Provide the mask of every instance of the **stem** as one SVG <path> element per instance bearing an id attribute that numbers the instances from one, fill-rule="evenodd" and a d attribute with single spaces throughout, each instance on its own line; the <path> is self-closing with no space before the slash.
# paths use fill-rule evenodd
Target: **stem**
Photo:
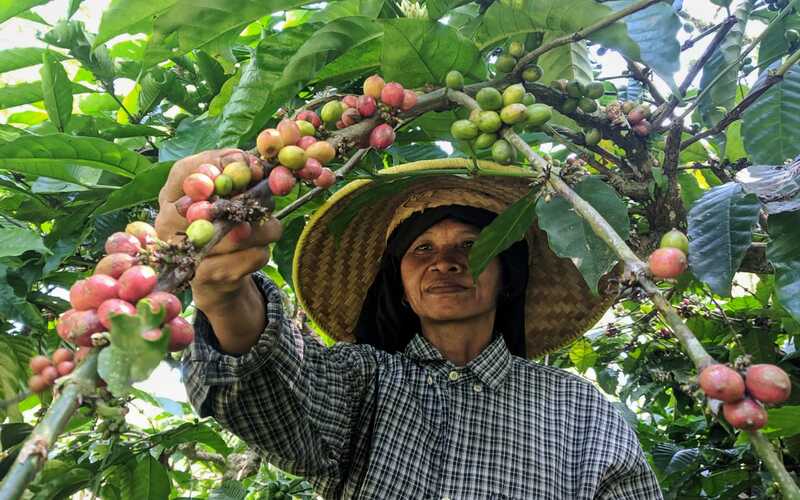
<path id="1" fill-rule="evenodd" d="M 783 495 L 784 500 L 800 500 L 800 488 L 786 469 L 782 461 L 778 456 L 774 448 L 766 437 L 760 431 L 746 431 L 752 446 L 760 457 L 774 478 L 780 485 Z"/>
<path id="2" fill-rule="evenodd" d="M 98 350 L 93 350 L 71 376 L 65 381 L 62 392 L 53 402 L 45 415 L 26 440 L 17 459 L 0 484 L 0 498 L 7 499 L 13 499 L 21 497 L 26 487 L 33 479 L 37 471 L 47 458 L 48 453 L 58 437 L 65 429 L 71 417 L 80 404 L 82 397 L 92 393 L 96 385 L 97 379 L 97 364 Z"/>
<path id="3" fill-rule="evenodd" d="M 590 35 L 634 13 L 656 4 L 662 0 L 642 0 L 630 6 L 616 12 L 574 33 L 557 38 L 541 46 L 522 57 L 517 63 L 511 74 L 517 75 L 521 73 L 525 67 L 541 55 L 553 49 L 566 44 L 579 41 L 586 38 Z"/>

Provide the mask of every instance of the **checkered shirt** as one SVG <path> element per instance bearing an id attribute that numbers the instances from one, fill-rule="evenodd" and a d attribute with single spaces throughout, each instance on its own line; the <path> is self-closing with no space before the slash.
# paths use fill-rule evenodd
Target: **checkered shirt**
<path id="1" fill-rule="evenodd" d="M 283 314 L 280 289 L 261 275 L 253 275 L 267 303 L 268 325 L 252 349 L 241 356 L 223 354 L 206 319 L 198 313 L 195 341 L 183 358 L 183 377 L 191 403 L 201 416 L 212 416 L 278 467 L 308 479 L 323 498 L 391 499 L 546 499 L 569 500 L 614 499 L 646 500 L 664 498 L 635 434 L 619 413 L 587 380 L 557 368 L 545 366 L 511 355 L 501 337 L 496 337 L 477 357 L 461 368 L 450 362 L 421 335 L 415 337 L 403 353 L 390 354 L 366 345 L 341 342 L 327 348 L 310 336 L 300 333 Z"/>

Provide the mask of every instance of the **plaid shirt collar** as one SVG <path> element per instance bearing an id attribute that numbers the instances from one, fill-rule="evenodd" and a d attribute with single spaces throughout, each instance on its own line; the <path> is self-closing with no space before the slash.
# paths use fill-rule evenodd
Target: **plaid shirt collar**
<path id="1" fill-rule="evenodd" d="M 476 357 L 466 364 L 465 369 L 468 373 L 472 373 L 485 385 L 494 390 L 498 389 L 504 382 L 510 370 L 512 361 L 510 353 L 501 335 L 496 335 L 487 347 Z M 409 343 L 403 353 L 408 357 L 423 362 L 429 363 L 438 371 L 446 373 L 455 368 L 454 364 L 448 360 L 422 335 L 418 333 Z"/>

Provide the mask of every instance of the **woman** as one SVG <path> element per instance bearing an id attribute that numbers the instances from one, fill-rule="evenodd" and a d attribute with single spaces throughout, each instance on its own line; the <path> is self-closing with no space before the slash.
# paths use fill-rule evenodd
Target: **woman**
<path id="1" fill-rule="evenodd" d="M 557 258 L 547 247 L 546 238 L 535 226 L 519 241 L 491 261 L 475 282 L 468 271 L 468 254 L 482 227 L 530 188 L 523 179 L 505 176 L 458 176 L 387 177 L 387 182 L 356 181 L 337 192 L 309 221 L 297 245 L 293 282 L 298 297 L 311 319 L 340 342 L 328 349 L 298 331 L 284 314 L 278 287 L 257 272 L 268 260 L 265 244 L 280 238 L 280 227 L 272 220 L 256 230 L 251 239 L 237 246 L 224 240 L 200 266 L 192 286 L 198 310 L 197 338 L 184 360 L 184 377 L 191 401 L 201 416 L 213 416 L 279 467 L 307 478 L 325 498 L 548 499 L 658 499 L 662 494 L 634 434 L 617 411 L 588 381 L 564 371 L 526 361 L 574 340 L 604 312 L 613 296 L 592 296 L 572 262 Z M 180 197 L 181 180 L 203 162 L 217 162 L 232 151 L 214 151 L 177 162 L 160 197 L 159 234 L 166 238 L 186 225 L 171 204 Z M 407 175 L 413 166 L 381 172 Z M 466 165 L 448 159 L 438 168 Z M 375 201 L 379 189 L 388 194 Z"/>

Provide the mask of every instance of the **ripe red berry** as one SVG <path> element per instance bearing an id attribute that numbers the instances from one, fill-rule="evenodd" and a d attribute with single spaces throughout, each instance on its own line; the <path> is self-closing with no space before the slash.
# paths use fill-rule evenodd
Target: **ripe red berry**
<path id="1" fill-rule="evenodd" d="M 744 397 L 745 387 L 744 381 L 740 374 L 734 370 L 722 364 L 712 364 L 703 369 L 698 379 L 699 385 L 708 397 L 720 400 L 727 403 L 732 403 L 740 400 Z"/>
<path id="2" fill-rule="evenodd" d="M 746 373 L 745 380 L 747 389 L 752 397 L 764 403 L 773 404 L 781 403 L 787 400 L 791 393 L 791 381 L 787 373 L 777 366 L 769 364 L 756 364 L 749 367 Z"/>
<path id="3" fill-rule="evenodd" d="M 177 211 L 181 216 L 185 217 L 189 206 L 194 203 L 192 199 L 188 196 L 184 195 L 175 202 L 175 207 Z"/>
<path id="4" fill-rule="evenodd" d="M 141 299 L 149 301 L 151 310 L 155 313 L 163 309 L 165 310 L 165 315 L 162 323 L 166 322 L 179 315 L 181 310 L 181 303 L 177 296 L 170 293 L 162 291 L 156 291 Z"/>
<path id="5" fill-rule="evenodd" d="M 767 422 L 767 413 L 761 405 L 751 399 L 744 399 L 735 403 L 723 403 L 723 414 L 725 418 L 734 428 L 748 430 L 756 430 L 762 428 Z"/>
<path id="6" fill-rule="evenodd" d="M 55 365 L 59 376 L 63 376 L 67 375 L 73 371 L 75 364 L 73 361 L 63 361 Z"/>
<path id="7" fill-rule="evenodd" d="M 356 108 L 358 104 L 358 97 L 354 95 L 347 95 L 341 100 L 342 104 L 345 108 Z"/>
<path id="8" fill-rule="evenodd" d="M 109 236 L 105 244 L 105 251 L 107 254 L 122 253 L 135 256 L 139 253 L 142 247 L 141 242 L 133 235 L 123 232 L 116 232 Z"/>
<path id="9" fill-rule="evenodd" d="M 119 280 L 119 297 L 127 301 L 132 303 L 149 294 L 153 291 L 157 283 L 157 276 L 155 271 L 151 267 L 143 265 L 137 265 L 124 272 Z"/>
<path id="10" fill-rule="evenodd" d="M 50 359 L 45 356 L 41 355 L 37 355 L 30 359 L 29 364 L 31 371 L 35 374 L 39 374 L 46 367 L 51 365 Z"/>
<path id="11" fill-rule="evenodd" d="M 308 158 L 303 168 L 297 171 L 296 174 L 299 178 L 306 180 L 313 180 L 317 178 L 320 174 L 323 168 L 321 164 L 317 159 L 313 158 Z"/>
<path id="12" fill-rule="evenodd" d="M 410 90 L 406 89 L 404 92 L 404 98 L 401 106 L 401 110 L 405 112 L 409 111 L 417 104 L 418 98 L 417 94 Z"/>
<path id="13" fill-rule="evenodd" d="M 59 348 L 54 351 L 52 358 L 52 362 L 56 365 L 64 361 L 73 361 L 74 357 L 74 354 L 72 350 L 64 348 Z"/>
<path id="14" fill-rule="evenodd" d="M 358 110 L 354 108 L 349 108 L 344 111 L 342 115 L 341 120 L 346 127 L 352 126 L 360 121 L 362 117 Z"/>
<path id="15" fill-rule="evenodd" d="M 110 276 L 102 274 L 96 274 L 85 279 L 81 280 L 74 283 L 69 292 L 70 302 L 73 308 L 79 310 L 96 309 L 104 301 L 118 296 L 119 287 L 116 280 Z"/>
<path id="16" fill-rule="evenodd" d="M 678 277 L 687 269 L 687 259 L 685 254 L 679 249 L 669 247 L 667 248 L 659 248 L 652 253 L 649 258 L 649 264 L 650 270 L 655 277 L 661 279 L 669 279 Z"/>
<path id="17" fill-rule="evenodd" d="M 29 378 L 28 385 L 29 389 L 34 393 L 40 393 L 47 389 L 50 385 L 45 379 L 42 375 L 35 375 Z"/>
<path id="18" fill-rule="evenodd" d="M 203 174 L 207 176 L 213 180 L 221 174 L 221 170 L 215 165 L 209 163 L 205 163 L 196 168 L 195 172 Z"/>
<path id="19" fill-rule="evenodd" d="M 405 97 L 403 85 L 395 82 L 390 82 L 385 85 L 381 91 L 381 101 L 388 106 L 395 108 L 400 108 L 402 105 Z"/>
<path id="20" fill-rule="evenodd" d="M 385 123 L 377 126 L 371 131 L 369 141 L 371 147 L 381 150 L 386 149 L 392 145 L 395 139 L 395 133 L 392 127 Z"/>
<path id="21" fill-rule="evenodd" d="M 264 177 L 264 168 L 258 158 L 251 156 L 249 160 L 249 165 L 251 172 L 251 182 L 254 184 L 260 182 Z"/>
<path id="22" fill-rule="evenodd" d="M 325 189 L 330 187 L 334 185 L 336 181 L 336 177 L 334 172 L 328 168 L 323 168 L 320 173 L 318 177 L 314 180 L 314 184 L 318 187 Z"/>
<path id="23" fill-rule="evenodd" d="M 116 279 L 125 271 L 137 263 L 137 259 L 130 255 L 122 253 L 113 253 L 115 254 L 106 255 L 100 260 L 95 268 L 94 274 L 101 274 L 110 276 Z"/>
<path id="24" fill-rule="evenodd" d="M 194 331 L 192 325 L 183 318 L 179 316 L 164 324 L 169 328 L 170 333 L 169 348 L 170 351 L 181 351 L 194 341 Z"/>
<path id="25" fill-rule="evenodd" d="M 147 246 L 158 240 L 157 234 L 155 228 L 151 225 L 142 221 L 136 221 L 129 223 L 126 227 L 125 232 L 134 236 L 138 239 L 143 247 Z"/>
<path id="26" fill-rule="evenodd" d="M 207 201 L 199 201 L 192 204 L 187 211 L 186 216 L 187 221 L 190 223 L 200 219 L 211 221 L 214 217 L 214 209 L 212 204 Z"/>
<path id="27" fill-rule="evenodd" d="M 136 309 L 132 304 L 124 300 L 115 298 L 104 301 L 97 310 L 100 322 L 106 330 L 110 330 L 112 326 L 111 319 L 111 315 L 124 314 L 131 316 L 136 315 Z"/>
<path id="28" fill-rule="evenodd" d="M 312 136 L 304 136 L 298 141 L 297 146 L 304 150 L 307 150 L 309 146 L 317 142 L 316 138 Z"/>
<path id="29" fill-rule="evenodd" d="M 296 119 L 306 121 L 312 124 L 315 128 L 319 128 L 321 124 L 321 120 L 319 116 L 314 111 L 308 110 L 304 110 L 297 114 Z"/>
<path id="30" fill-rule="evenodd" d="M 377 109 L 377 105 L 375 99 L 372 97 L 367 95 L 363 95 L 358 97 L 357 102 L 357 110 L 359 114 L 363 117 L 368 117 L 373 116 Z"/>
<path id="31" fill-rule="evenodd" d="M 296 179 L 290 170 L 282 166 L 276 166 L 270 173 L 268 181 L 271 192 L 277 196 L 283 196 L 291 192 L 296 183 Z"/>
<path id="32" fill-rule="evenodd" d="M 193 173 L 185 178 L 182 184 L 182 188 L 184 193 L 191 198 L 194 202 L 206 200 L 214 193 L 215 186 L 213 180 L 207 175 L 199 173 Z"/>
<path id="33" fill-rule="evenodd" d="M 283 142 L 284 147 L 296 144 L 301 137 L 301 133 L 295 121 L 287 118 L 285 118 L 277 125 L 277 129 Z"/>
<path id="34" fill-rule="evenodd" d="M 53 366 L 46 366 L 42 371 L 40 375 L 47 383 L 48 385 L 52 385 L 59 376 L 57 369 Z"/>

